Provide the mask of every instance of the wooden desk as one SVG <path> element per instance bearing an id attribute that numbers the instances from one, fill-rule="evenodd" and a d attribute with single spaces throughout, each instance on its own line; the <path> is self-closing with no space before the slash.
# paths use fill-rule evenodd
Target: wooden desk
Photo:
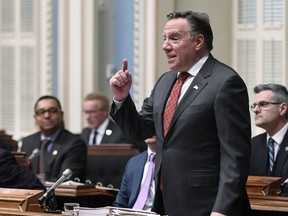
<path id="1" fill-rule="evenodd" d="M 58 205 L 58 209 L 63 211 L 64 203 L 69 202 L 76 202 L 80 204 L 80 206 L 85 207 L 98 207 L 111 206 L 116 197 L 118 190 L 113 189 L 103 188 L 100 189 L 95 187 L 95 185 L 62 185 L 55 189 L 55 194 Z M 50 185 L 46 185 L 47 187 L 52 186 Z"/>
<path id="2" fill-rule="evenodd" d="M 252 210 L 271 211 L 284 212 L 288 212 L 288 197 L 274 196 L 269 196 L 251 195 L 250 193 L 249 198 Z"/>
<path id="3" fill-rule="evenodd" d="M 10 210 L 0 210 L 0 216 L 58 216 L 62 214 L 53 214 L 49 213 L 33 212 L 22 212 Z"/>
<path id="4" fill-rule="evenodd" d="M 246 187 L 251 206 L 252 210 L 256 212 L 265 212 L 267 213 L 262 215 L 275 215 L 270 212 L 273 212 L 278 215 L 286 215 L 288 211 L 288 197 L 284 197 L 280 196 L 281 190 L 281 185 L 282 179 L 278 177 L 251 176 L 249 176 L 247 182 Z M 263 214 L 258 214 L 261 215 Z"/>

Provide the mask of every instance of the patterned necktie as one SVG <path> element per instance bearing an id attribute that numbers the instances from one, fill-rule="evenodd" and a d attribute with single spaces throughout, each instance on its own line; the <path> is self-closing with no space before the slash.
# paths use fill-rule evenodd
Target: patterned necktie
<path id="1" fill-rule="evenodd" d="M 270 173 L 272 173 L 274 164 L 274 140 L 271 138 L 268 139 L 269 156 L 269 167 Z"/>
<path id="2" fill-rule="evenodd" d="M 149 193 L 150 187 L 152 181 L 153 171 L 155 156 L 156 155 L 152 153 L 149 157 L 149 165 L 147 174 L 144 181 L 142 185 L 136 201 L 133 207 L 133 209 L 138 209 L 142 210 L 144 207 Z"/>
<path id="3" fill-rule="evenodd" d="M 44 174 L 45 172 L 45 163 L 48 144 L 52 142 L 51 141 L 50 139 L 44 139 L 41 143 L 40 153 L 39 168 L 39 172 L 40 174 Z"/>
<path id="4" fill-rule="evenodd" d="M 166 106 L 164 111 L 163 120 L 163 131 L 164 137 L 165 137 L 168 131 L 169 126 L 172 118 L 176 109 L 182 86 L 186 79 L 188 78 L 189 74 L 188 72 L 181 72 L 173 88 L 167 101 Z"/>
<path id="5" fill-rule="evenodd" d="M 95 128 L 94 135 L 92 141 L 93 146 L 94 145 L 98 143 L 96 142 L 97 140 L 97 135 L 98 133 L 96 129 Z"/>

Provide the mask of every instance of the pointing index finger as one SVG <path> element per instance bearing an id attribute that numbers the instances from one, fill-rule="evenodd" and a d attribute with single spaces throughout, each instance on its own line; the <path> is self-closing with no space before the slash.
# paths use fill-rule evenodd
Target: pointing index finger
<path id="1" fill-rule="evenodd" d="M 122 71 L 125 72 L 128 68 L 128 63 L 127 59 L 123 59 L 122 66 Z"/>

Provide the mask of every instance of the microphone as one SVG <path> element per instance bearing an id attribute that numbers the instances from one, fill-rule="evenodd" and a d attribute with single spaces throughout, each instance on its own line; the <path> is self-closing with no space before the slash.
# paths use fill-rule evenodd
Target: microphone
<path id="1" fill-rule="evenodd" d="M 72 175 L 73 174 L 71 170 L 70 169 L 66 169 L 62 174 L 62 176 L 47 190 L 43 196 L 38 199 L 39 204 L 42 206 L 44 202 L 53 190 L 57 188 L 64 180 L 69 179 Z"/>
<path id="2" fill-rule="evenodd" d="M 28 159 L 31 160 L 38 156 L 39 154 L 39 149 L 35 148 L 32 152 L 30 156 L 29 155 Z"/>

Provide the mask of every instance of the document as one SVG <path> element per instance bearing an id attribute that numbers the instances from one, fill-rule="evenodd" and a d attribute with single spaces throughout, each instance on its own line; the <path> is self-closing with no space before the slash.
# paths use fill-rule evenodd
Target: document
<path id="1" fill-rule="evenodd" d="M 161 216 L 153 212 L 140 210 L 136 210 L 127 208 L 122 208 L 107 206 L 108 207 L 92 208 L 80 207 L 79 214 L 79 216 L 152 216 L 150 215 L 157 216 Z"/>

